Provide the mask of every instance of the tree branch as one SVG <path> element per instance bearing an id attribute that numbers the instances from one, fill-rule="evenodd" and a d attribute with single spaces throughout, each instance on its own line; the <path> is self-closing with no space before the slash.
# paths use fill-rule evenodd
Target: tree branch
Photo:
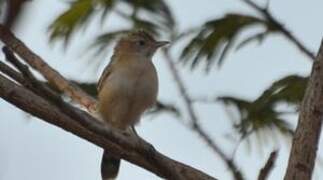
<path id="1" fill-rule="evenodd" d="M 18 83 L 22 84 L 24 83 L 24 79 L 22 75 L 20 73 L 13 69 L 11 67 L 4 63 L 0 61 L 0 71 L 7 75 L 7 76 L 11 78 L 17 82 L 20 82 Z"/>
<path id="2" fill-rule="evenodd" d="M 215 179 L 198 170 L 169 158 L 156 151 L 151 145 L 143 140 L 128 133 L 122 133 L 98 121 L 85 112 L 72 106 L 61 99 L 60 96 L 54 93 L 46 86 L 35 79 L 27 67 L 19 62 L 10 51 L 9 49 L 16 51 L 24 60 L 41 73 L 51 82 L 69 95 L 83 105 L 89 102 L 96 103 L 96 101 L 76 86 L 72 85 L 57 72 L 50 67 L 39 57 L 27 48 L 21 41 L 14 37 L 12 33 L 0 25 L 0 38 L 10 47 L 4 51 L 8 60 L 16 66 L 24 75 L 24 76 L 7 66 L 0 66 L 0 70 L 9 76 L 13 75 L 14 80 L 27 86 L 30 90 L 16 84 L 4 76 L 0 75 L 0 96 L 7 101 L 21 109 L 33 115 L 76 135 L 89 141 L 105 149 L 115 155 L 150 171 L 161 177 L 169 179 L 208 179 Z M 64 83 L 63 87 L 58 83 Z"/>
<path id="3" fill-rule="evenodd" d="M 251 0 L 243 0 L 245 3 L 257 11 L 261 14 L 271 23 L 289 40 L 293 43 L 295 44 L 298 49 L 312 60 L 314 61 L 315 59 L 315 55 L 309 49 L 305 47 L 301 41 L 294 36 L 286 27 L 270 13 L 267 8 L 264 8 L 258 5 Z"/>
<path id="4" fill-rule="evenodd" d="M 260 171 L 259 175 L 258 176 L 258 180 L 266 180 L 271 172 L 274 166 L 276 159 L 277 159 L 278 151 L 272 151 L 265 165 Z"/>
<path id="5" fill-rule="evenodd" d="M 107 149 L 113 154 L 148 170 L 159 176 L 169 179 L 215 179 L 193 168 L 173 160 L 161 154 L 157 151 L 153 149 L 151 145 L 142 140 L 138 141 L 135 137 L 128 134 L 123 134 L 114 130 L 110 127 L 104 125 L 96 120 L 85 112 L 75 108 L 65 102 L 61 102 L 64 108 L 52 104 L 43 98 L 24 88 L 17 85 L 8 79 L 1 75 L 0 76 L 0 96 L 17 107 L 35 116 L 44 120 L 49 123 L 60 127 L 103 148 Z M 69 114 L 63 113 L 62 109 L 68 109 Z"/>
<path id="6" fill-rule="evenodd" d="M 236 180 L 242 180 L 244 179 L 242 174 L 232 159 L 228 158 L 221 148 L 212 139 L 202 128 L 200 125 L 197 115 L 193 106 L 193 101 L 188 93 L 187 94 L 186 88 L 176 68 L 173 60 L 169 53 L 169 49 L 165 49 L 163 52 L 167 63 L 173 77 L 181 95 L 182 95 L 186 108 L 189 114 L 191 120 L 191 124 L 190 128 L 199 135 L 208 146 L 225 162 L 227 166 L 230 170 L 235 179 Z"/>
<path id="7" fill-rule="evenodd" d="M 293 139 L 293 141 L 287 169 L 284 180 L 298 180 L 311 179 L 316 157 L 321 130 L 323 114 L 323 81 L 322 83 L 323 75 L 323 42 L 322 40 L 320 49 L 317 56 L 316 60 L 313 65 L 311 74 L 301 106 L 298 124 Z"/>
<path id="8" fill-rule="evenodd" d="M 0 37 L 1 41 L 5 43 L 8 47 L 16 53 L 32 67 L 42 74 L 47 80 L 61 91 L 65 93 L 69 96 L 75 101 L 87 108 L 89 110 L 93 110 L 96 104 L 96 100 L 92 97 L 87 94 L 81 89 L 77 86 L 68 81 L 61 75 L 57 71 L 52 68 L 40 57 L 31 51 L 25 44 L 15 37 L 13 33 L 4 26 L 0 24 Z"/>

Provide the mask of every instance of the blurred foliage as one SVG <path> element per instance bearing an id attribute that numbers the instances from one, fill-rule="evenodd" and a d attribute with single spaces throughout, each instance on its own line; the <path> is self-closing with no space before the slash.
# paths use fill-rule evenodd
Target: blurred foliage
<path id="1" fill-rule="evenodd" d="M 57 39 L 62 38 L 67 42 L 68 42 L 73 32 L 82 27 L 86 26 L 89 21 L 90 21 L 94 14 L 98 13 L 102 13 L 102 16 L 106 16 L 114 4 L 114 0 L 75 0 L 70 3 L 70 7 L 64 12 L 56 18 L 49 28 L 50 32 L 50 39 L 53 40 Z"/>
<path id="2" fill-rule="evenodd" d="M 70 82 L 71 82 L 78 85 L 80 87 L 87 93 L 94 97 L 97 97 L 97 92 L 96 83 L 92 83 L 84 82 L 75 81 L 71 80 Z"/>
<path id="3" fill-rule="evenodd" d="M 176 117 L 179 118 L 181 117 L 181 113 L 178 107 L 175 106 L 175 105 L 163 102 L 162 103 L 159 99 L 156 104 L 152 109 L 153 110 L 151 110 L 146 113 L 148 114 L 158 115 L 162 113 L 167 113 L 171 114 Z"/>
<path id="4" fill-rule="evenodd" d="M 277 30 L 274 24 L 271 24 L 267 19 L 254 16 L 239 14 L 228 14 L 223 17 L 218 18 L 211 20 L 207 22 L 199 28 L 193 37 L 190 41 L 184 48 L 181 53 L 181 59 L 185 62 L 190 62 L 191 67 L 193 68 L 201 62 L 206 60 L 206 69 L 209 70 L 212 64 L 217 60 L 218 66 L 222 64 L 225 57 L 235 44 L 239 36 L 244 32 L 258 26 L 263 28 L 263 31 L 246 38 L 239 43 L 238 47 L 242 47 L 246 45 L 251 42 L 256 41 L 262 42 L 263 39 Z M 187 36 L 191 36 L 190 32 Z"/>
<path id="5" fill-rule="evenodd" d="M 270 20 L 261 15 L 247 15 L 239 13 L 233 13 L 207 21 L 203 25 L 188 30 L 178 34 L 176 31 L 176 23 L 169 7 L 164 0 L 72 0 L 65 11 L 57 17 L 49 27 L 50 40 L 63 40 L 67 45 L 74 33 L 85 27 L 95 18 L 101 18 L 101 23 L 106 23 L 109 14 L 113 13 L 127 22 L 129 26 L 125 28 L 119 29 L 114 28 L 96 37 L 90 45 L 90 50 L 94 50 L 93 55 L 102 55 L 106 50 L 110 49 L 112 44 L 122 35 L 136 28 L 141 28 L 157 36 L 163 35 L 177 42 L 179 40 L 188 40 L 181 51 L 180 58 L 184 65 L 189 65 L 193 69 L 202 62 L 205 64 L 206 70 L 210 70 L 214 65 L 222 65 L 226 56 L 231 52 L 233 48 L 239 49 L 253 42 L 257 42 L 262 43 L 265 38 L 274 33 L 279 32 L 276 24 L 272 24 Z M 236 97 L 225 96 L 217 99 L 227 106 L 234 107 L 238 110 L 240 118 L 239 122 L 233 125 L 242 138 L 254 133 L 261 133 L 265 129 L 275 129 L 286 135 L 291 135 L 293 132 L 288 122 L 281 116 L 285 113 L 279 111 L 277 105 L 282 104 L 299 105 L 303 96 L 308 78 L 295 75 L 290 75 L 275 82 L 256 99 L 253 101 L 244 100 Z M 158 102 L 156 108 L 151 113 L 169 112 L 179 117 L 180 113 L 177 107 L 160 102 Z M 96 89 L 94 83 L 85 83 L 75 82 L 92 95 L 96 95 Z"/>
<path id="6" fill-rule="evenodd" d="M 254 132 L 258 133 L 265 129 L 276 129 L 283 134 L 288 135 L 292 135 L 293 131 L 290 126 L 288 122 L 281 117 L 284 113 L 277 110 L 277 105 L 281 103 L 287 103 L 290 105 L 298 106 L 300 103 L 305 93 L 305 89 L 308 79 L 309 78 L 295 75 L 291 75 L 274 82 L 273 84 L 256 99 L 253 101 L 249 101 L 234 97 L 226 96 L 217 98 L 226 105 L 232 105 L 238 110 L 240 118 L 238 123 L 234 125 L 241 137 L 245 137 L 249 135 Z"/>
<path id="7" fill-rule="evenodd" d="M 122 18 L 130 22 L 131 26 L 127 29 L 128 31 L 134 28 L 141 28 L 146 30 L 158 36 L 158 31 L 165 31 L 169 32 L 173 30 L 175 25 L 175 21 L 169 8 L 166 3 L 162 0 L 74 0 L 69 3 L 68 9 L 58 16 L 50 26 L 49 25 L 50 40 L 59 40 L 63 39 L 65 43 L 68 43 L 71 37 L 75 32 L 81 28 L 85 28 L 91 20 L 95 17 L 101 16 L 102 23 L 108 16 L 108 14 L 114 12 Z M 131 8 L 130 14 L 128 9 L 123 8 L 119 8 L 118 9 L 119 5 L 125 5 Z M 113 33 L 109 32 L 110 36 L 119 34 L 115 32 Z M 120 33 L 126 31 L 124 30 L 120 30 Z M 146 16 L 142 15 L 146 13 Z"/>
<path id="8" fill-rule="evenodd" d="M 109 13 L 114 13 L 127 22 L 129 22 L 129 27 L 113 31 L 103 32 L 102 34 L 95 38 L 94 42 L 90 44 L 90 50 L 94 50 L 93 55 L 97 56 L 102 55 L 110 48 L 112 43 L 121 36 L 134 29 L 143 29 L 157 36 L 161 35 L 163 33 L 169 36 L 174 32 L 175 26 L 175 21 L 171 11 L 167 4 L 162 0 L 74 0 L 70 1 L 67 9 L 55 19 L 49 27 L 50 41 L 60 40 L 63 40 L 67 46 L 71 38 L 77 31 L 88 26 L 90 22 L 96 18 L 101 18 L 102 24 L 108 18 Z M 180 114 L 179 110 L 174 106 L 169 104 L 163 103 L 159 101 L 150 113 L 159 114 L 157 113 L 168 112 L 178 117 Z M 97 95 L 95 84 L 91 83 L 74 82 L 82 87 L 87 92 L 92 95 Z M 127 6 L 127 8 L 119 8 L 121 4 Z"/>

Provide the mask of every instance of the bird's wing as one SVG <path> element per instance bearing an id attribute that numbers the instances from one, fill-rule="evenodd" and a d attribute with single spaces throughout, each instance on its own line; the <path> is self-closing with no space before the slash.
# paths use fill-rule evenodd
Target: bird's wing
<path id="1" fill-rule="evenodd" d="M 97 84 L 97 91 L 100 92 L 100 91 L 103 86 L 104 81 L 108 78 L 111 73 L 113 68 L 112 67 L 116 60 L 114 59 L 116 59 L 114 55 L 111 58 L 111 59 L 110 63 L 106 66 Z"/>

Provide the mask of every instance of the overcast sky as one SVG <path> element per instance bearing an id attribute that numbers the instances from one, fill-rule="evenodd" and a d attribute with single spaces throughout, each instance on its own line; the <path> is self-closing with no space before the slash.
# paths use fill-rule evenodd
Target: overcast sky
<path id="1" fill-rule="evenodd" d="M 100 162 L 102 150 L 96 146 L 58 128 L 31 117 L 0 99 L 0 180 L 7 180 L 90 180 L 100 180 Z M 234 95 L 250 99 L 254 99 L 275 80 L 292 73 L 303 75 L 308 75 L 311 67 L 310 61 L 291 44 L 280 36 L 274 36 L 266 39 L 263 45 L 252 44 L 245 48 L 229 55 L 221 69 L 214 69 L 208 76 L 198 71 L 191 73 L 188 68 L 181 69 L 181 74 L 185 76 L 184 80 L 188 87 L 188 92 L 196 96 L 205 95 L 211 96 L 222 95 Z M 47 28 L 52 19 L 66 7 L 65 1 L 41 0 L 34 0 L 29 5 L 29 10 L 24 20 L 20 25 L 16 34 L 35 52 L 43 57 L 52 66 L 65 76 L 71 78 L 85 80 L 96 80 L 104 67 L 94 73 L 86 67 L 85 61 L 80 61 L 82 57 L 82 49 L 86 48 L 97 31 L 95 26 L 89 29 L 89 33 L 83 36 L 77 36 L 71 47 L 64 54 L 62 46 L 56 45 L 48 46 L 48 39 Z M 187 129 L 179 121 L 168 115 L 163 115 L 156 118 L 144 118 L 138 127 L 139 134 L 154 145 L 159 151 L 177 160 L 196 167 L 217 178 L 226 180 L 231 178 L 230 172 L 221 161 L 201 140 L 198 136 Z M 273 12 L 307 47 L 316 52 L 323 34 L 322 12 L 323 2 L 316 0 L 301 1 L 289 0 L 282 1 L 272 0 L 269 7 Z M 168 0 L 181 29 L 197 26 L 209 19 L 220 16 L 225 12 L 241 11 L 247 13 L 254 13 L 237 0 Z M 272 142 L 270 136 L 263 149 L 254 144 L 249 150 L 244 142 L 239 148 L 235 157 L 235 161 L 248 179 L 254 179 L 270 152 L 274 149 L 280 149 L 278 161 L 269 179 L 282 179 L 287 163 L 289 148 L 287 141 L 280 140 Z M 203 126 L 230 156 L 235 144 L 227 138 L 232 129 L 229 119 L 220 105 L 207 105 L 195 104 Z M 159 99 L 181 105 L 179 94 L 161 56 L 157 54 L 154 59 L 160 78 L 160 90 Z M 124 180 L 134 179 L 143 180 L 154 180 L 159 178 L 149 172 L 123 161 L 121 167 L 119 179 Z M 322 173 L 316 172 L 313 179 L 318 179 Z M 291 116 L 291 122 L 295 122 L 297 116 Z M 111 25 L 119 26 L 117 21 L 112 21 Z"/>

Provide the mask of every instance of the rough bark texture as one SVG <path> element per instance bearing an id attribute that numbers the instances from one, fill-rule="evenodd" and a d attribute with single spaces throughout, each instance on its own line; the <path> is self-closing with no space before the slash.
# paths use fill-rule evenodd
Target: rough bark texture
<path id="1" fill-rule="evenodd" d="M 213 180 L 213 178 L 196 169 L 173 160 L 163 155 L 157 151 L 149 144 L 142 140 L 126 134 L 123 134 L 106 126 L 105 126 L 86 113 L 63 102 L 60 106 L 69 109 L 64 111 L 71 113 L 65 114 L 59 107 L 50 103 L 46 100 L 21 86 L 18 85 L 1 75 L 0 76 L 0 96 L 7 101 L 21 109 L 31 114 L 44 120 L 49 123 L 60 127 L 67 131 L 72 133 L 97 145 L 108 150 L 115 155 L 135 164 L 148 170 L 163 178 L 170 179 L 188 179 L 196 180 L 200 179 L 205 180 Z"/>
<path id="2" fill-rule="evenodd" d="M 213 180 L 214 178 L 198 170 L 169 158 L 155 150 L 153 146 L 136 136 L 131 135 L 128 133 L 122 133 L 103 124 L 87 113 L 68 104 L 61 99 L 47 87 L 45 87 L 34 79 L 26 67 L 18 62 L 18 61 L 10 51 L 11 50 L 18 54 L 24 61 L 39 72 L 53 85 L 60 90 L 64 92 L 80 104 L 91 110 L 92 106 L 96 104 L 96 100 L 83 91 L 82 89 L 66 80 L 65 78 L 52 68 L 41 58 L 30 50 L 25 44 L 18 39 L 4 26 L 0 24 L 0 38 L 9 48 L 4 50 L 8 60 L 22 72 L 22 74 L 1 63 L 0 70 L 24 86 L 20 86 L 0 74 L 0 96 L 4 99 L 22 110 L 27 112 L 51 124 L 55 125 L 64 129 L 103 148 L 108 150 L 117 157 L 119 157 L 139 166 L 159 176 L 167 179 L 192 180 L 198 179 Z"/>
<path id="3" fill-rule="evenodd" d="M 299 116 L 299 120 L 293 140 L 289 161 L 287 169 L 284 180 L 311 180 L 312 174 L 314 168 L 316 156 L 321 130 L 322 121 L 323 113 L 323 40 L 321 46 L 316 59 L 312 68 L 312 72 L 310 78 L 303 101 L 301 107 L 300 115 Z"/>

